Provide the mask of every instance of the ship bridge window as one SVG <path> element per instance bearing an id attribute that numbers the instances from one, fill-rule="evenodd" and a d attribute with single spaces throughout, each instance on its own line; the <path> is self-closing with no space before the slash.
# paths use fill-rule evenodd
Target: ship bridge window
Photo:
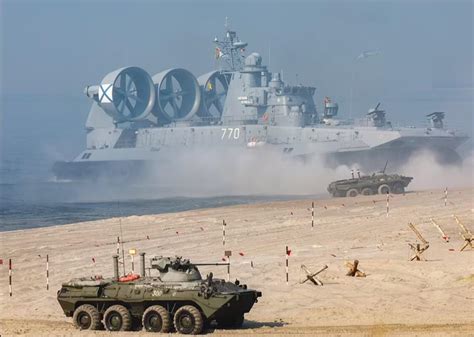
<path id="1" fill-rule="evenodd" d="M 81 158 L 82 159 L 89 159 L 91 155 L 91 153 L 84 153 Z"/>

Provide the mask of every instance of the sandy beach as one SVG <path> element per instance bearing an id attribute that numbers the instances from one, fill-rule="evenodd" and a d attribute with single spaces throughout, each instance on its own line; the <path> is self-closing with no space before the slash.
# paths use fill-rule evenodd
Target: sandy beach
<path id="1" fill-rule="evenodd" d="M 315 229 L 311 228 L 311 200 L 298 200 L 197 210 L 177 213 L 117 218 L 36 229 L 0 232 L 0 256 L 3 260 L 0 270 L 0 336 L 149 336 L 145 331 L 120 333 L 77 331 L 70 318 L 66 318 L 56 300 L 56 293 L 62 283 L 74 277 L 102 274 L 106 277 L 112 275 L 112 256 L 116 251 L 116 241 L 122 227 L 125 250 L 132 248 L 154 255 L 179 255 L 197 262 L 220 262 L 224 253 L 222 241 L 222 220 L 227 221 L 225 250 L 232 250 L 231 265 L 231 280 L 237 278 L 252 288 L 262 291 L 264 295 L 245 318 L 244 328 L 240 330 L 214 330 L 213 335 L 399 336 L 474 336 L 474 250 L 468 248 L 460 252 L 463 243 L 453 213 L 474 233 L 474 189 L 450 190 L 446 207 L 443 189 L 390 196 L 390 212 L 387 218 L 385 196 L 372 196 L 315 200 Z M 411 253 L 408 243 L 420 243 L 408 226 L 412 222 L 431 245 L 424 255 L 428 261 L 409 261 Z M 302 263 L 314 272 L 326 264 L 328 269 L 317 276 L 325 285 L 318 287 L 308 282 L 300 284 L 304 274 L 301 269 Z M 346 261 L 360 260 L 359 268 L 368 275 L 363 278 L 347 277 Z M 13 260 L 13 296 L 8 296 L 8 258 Z M 202 267 L 202 275 L 212 270 L 216 277 L 226 278 L 226 269 L 217 267 Z M 285 245 L 292 251 L 289 260 L 289 285 L 285 281 Z M 434 218 L 450 238 L 447 243 L 429 219 Z M 49 254 L 50 289 L 46 290 L 46 258 Z M 129 272 L 131 262 L 127 257 L 126 266 Z"/>

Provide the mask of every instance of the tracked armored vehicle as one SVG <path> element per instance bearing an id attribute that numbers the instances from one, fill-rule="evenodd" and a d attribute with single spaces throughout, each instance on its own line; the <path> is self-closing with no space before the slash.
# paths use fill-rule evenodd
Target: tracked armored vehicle
<path id="1" fill-rule="evenodd" d="M 352 171 L 352 179 L 347 179 L 335 181 L 330 183 L 327 190 L 335 197 L 355 197 L 360 194 L 362 195 L 383 194 L 392 193 L 397 194 L 404 193 L 406 188 L 413 178 L 396 174 L 385 174 L 386 164 L 383 171 L 367 176 L 361 176 L 359 170 L 357 173 L 358 177 L 354 177 L 354 173 Z"/>
<path id="2" fill-rule="evenodd" d="M 245 313 L 249 312 L 262 293 L 248 288 L 237 280 L 233 283 L 213 278 L 212 272 L 203 280 L 197 266 L 202 265 L 220 265 L 218 264 L 192 264 L 189 260 L 178 257 L 152 257 L 150 271 L 158 271 L 158 275 L 145 275 L 145 254 L 141 253 L 142 261 L 141 275 L 133 274 L 119 277 L 118 256 L 114 256 L 114 277 L 108 279 L 86 278 L 74 279 L 63 284 L 57 295 L 58 301 L 67 317 L 73 317 L 74 325 L 81 329 L 97 330 L 104 328 L 109 331 L 118 331 L 137 330 L 142 327 L 147 331 L 165 333 L 174 330 L 183 334 L 198 334 L 215 321 L 220 328 L 239 328 L 243 323 Z"/>
<path id="3" fill-rule="evenodd" d="M 176 158 L 194 151 L 206 153 L 214 151 L 233 152 L 236 156 L 253 153 L 257 156 L 267 153 L 280 154 L 281 158 L 302 159 L 309 164 L 314 157 L 329 167 L 354 164 L 371 171 L 389 159 L 394 167 L 407 161 L 410 156 L 421 150 L 428 150 L 434 153 L 437 160 L 443 163 L 453 164 L 462 161 L 455 149 L 469 138 L 464 133 L 446 128 L 443 122 L 444 112 L 427 113 L 429 125 L 417 127 L 395 127 L 387 118 L 385 111 L 378 106 L 354 121 L 341 119 L 338 104 L 327 98 L 320 112 L 313 98 L 316 87 L 286 84 L 281 73 L 269 71 L 258 53 L 245 54 L 247 44 L 239 39 L 236 32 L 227 27 L 224 38 L 214 40 L 216 57 L 219 68 L 197 77 L 187 70 L 180 68 L 172 68 L 153 75 L 136 66 L 126 67 L 110 72 L 96 85 L 87 86 L 83 92 L 93 102 L 86 123 L 87 139 L 86 148 L 71 161 L 58 161 L 52 168 L 57 180 L 94 180 L 101 179 L 126 182 L 136 180 L 140 181 L 166 169 L 166 164 L 180 165 Z"/>

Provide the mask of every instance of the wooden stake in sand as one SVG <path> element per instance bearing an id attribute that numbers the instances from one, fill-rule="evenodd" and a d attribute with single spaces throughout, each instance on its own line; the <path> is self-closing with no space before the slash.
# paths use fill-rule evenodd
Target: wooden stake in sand
<path id="1" fill-rule="evenodd" d="M 226 236 L 225 231 L 226 223 L 224 219 L 223 221 L 222 226 L 222 241 L 224 248 L 225 246 L 225 234 Z"/>
<path id="2" fill-rule="evenodd" d="M 314 202 L 312 202 L 312 210 L 311 208 L 312 212 L 312 218 L 311 225 L 311 229 L 314 229 Z"/>
<path id="3" fill-rule="evenodd" d="M 461 247 L 460 251 L 462 251 L 469 246 L 471 249 L 474 248 L 473 245 L 474 238 L 472 234 L 469 229 L 465 227 L 465 226 L 459 219 L 456 215 L 453 215 L 457 223 L 461 228 L 463 232 L 460 233 L 461 236 L 464 240 L 465 241 L 463 246 Z"/>
<path id="4" fill-rule="evenodd" d="M 350 268 L 349 269 L 349 270 L 346 275 L 346 276 L 357 277 L 366 277 L 366 274 L 358 269 L 359 261 L 355 259 L 353 263 L 349 262 L 346 262 L 346 267 Z"/>
<path id="5" fill-rule="evenodd" d="M 316 276 L 328 268 L 328 266 L 326 265 L 320 269 L 320 270 L 315 273 L 312 273 L 305 265 L 301 265 L 301 269 L 306 273 L 306 277 L 305 280 L 301 281 L 300 284 L 302 284 L 309 280 L 310 281 L 315 285 L 323 286 L 321 285 L 323 285 L 322 281 L 317 278 Z"/>
<path id="6" fill-rule="evenodd" d="M 9 259 L 9 296 L 12 297 L 12 261 L 13 260 Z"/>
<path id="7" fill-rule="evenodd" d="M 417 244 L 413 244 L 409 243 L 409 245 L 412 250 L 414 254 L 410 259 L 410 261 L 415 261 L 413 260 L 419 261 L 423 260 L 426 261 L 426 260 L 422 255 L 429 247 L 429 243 L 424 238 L 421 234 L 415 227 L 412 223 L 409 223 L 409 227 L 416 235 L 423 244 L 423 246 L 421 246 L 418 242 Z"/>
<path id="8" fill-rule="evenodd" d="M 49 256 L 47 253 L 46 258 L 46 290 L 49 290 Z"/>
<path id="9" fill-rule="evenodd" d="M 449 237 L 447 235 L 439 225 L 432 217 L 430 220 L 432 224 L 436 227 L 441 234 L 442 235 L 442 239 L 446 241 L 444 242 L 449 242 Z"/>

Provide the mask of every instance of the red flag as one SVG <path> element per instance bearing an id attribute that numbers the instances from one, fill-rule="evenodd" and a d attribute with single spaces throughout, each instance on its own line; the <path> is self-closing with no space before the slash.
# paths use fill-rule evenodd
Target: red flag
<path id="1" fill-rule="evenodd" d="M 243 252 L 239 252 L 240 257 L 241 256 L 244 256 L 244 253 Z"/>
<path id="2" fill-rule="evenodd" d="M 222 262 L 223 260 L 225 263 L 226 259 L 227 258 L 222 258 Z"/>
<path id="3" fill-rule="evenodd" d="M 176 231 L 176 234 L 179 235 L 179 233 L 180 232 Z"/>
<path id="4" fill-rule="evenodd" d="M 94 257 L 92 257 L 93 264 L 94 263 L 96 263 L 96 261 Z"/>
<path id="5" fill-rule="evenodd" d="M 223 53 L 220 48 L 216 47 L 215 50 L 215 57 L 216 59 L 220 59 L 223 55 Z"/>
<path id="6" fill-rule="evenodd" d="M 3 259 L 0 259 L 0 265 L 3 265 Z"/>
<path id="7" fill-rule="evenodd" d="M 291 255 L 291 251 L 287 246 L 286 251 L 286 253 L 289 257 Z"/>

